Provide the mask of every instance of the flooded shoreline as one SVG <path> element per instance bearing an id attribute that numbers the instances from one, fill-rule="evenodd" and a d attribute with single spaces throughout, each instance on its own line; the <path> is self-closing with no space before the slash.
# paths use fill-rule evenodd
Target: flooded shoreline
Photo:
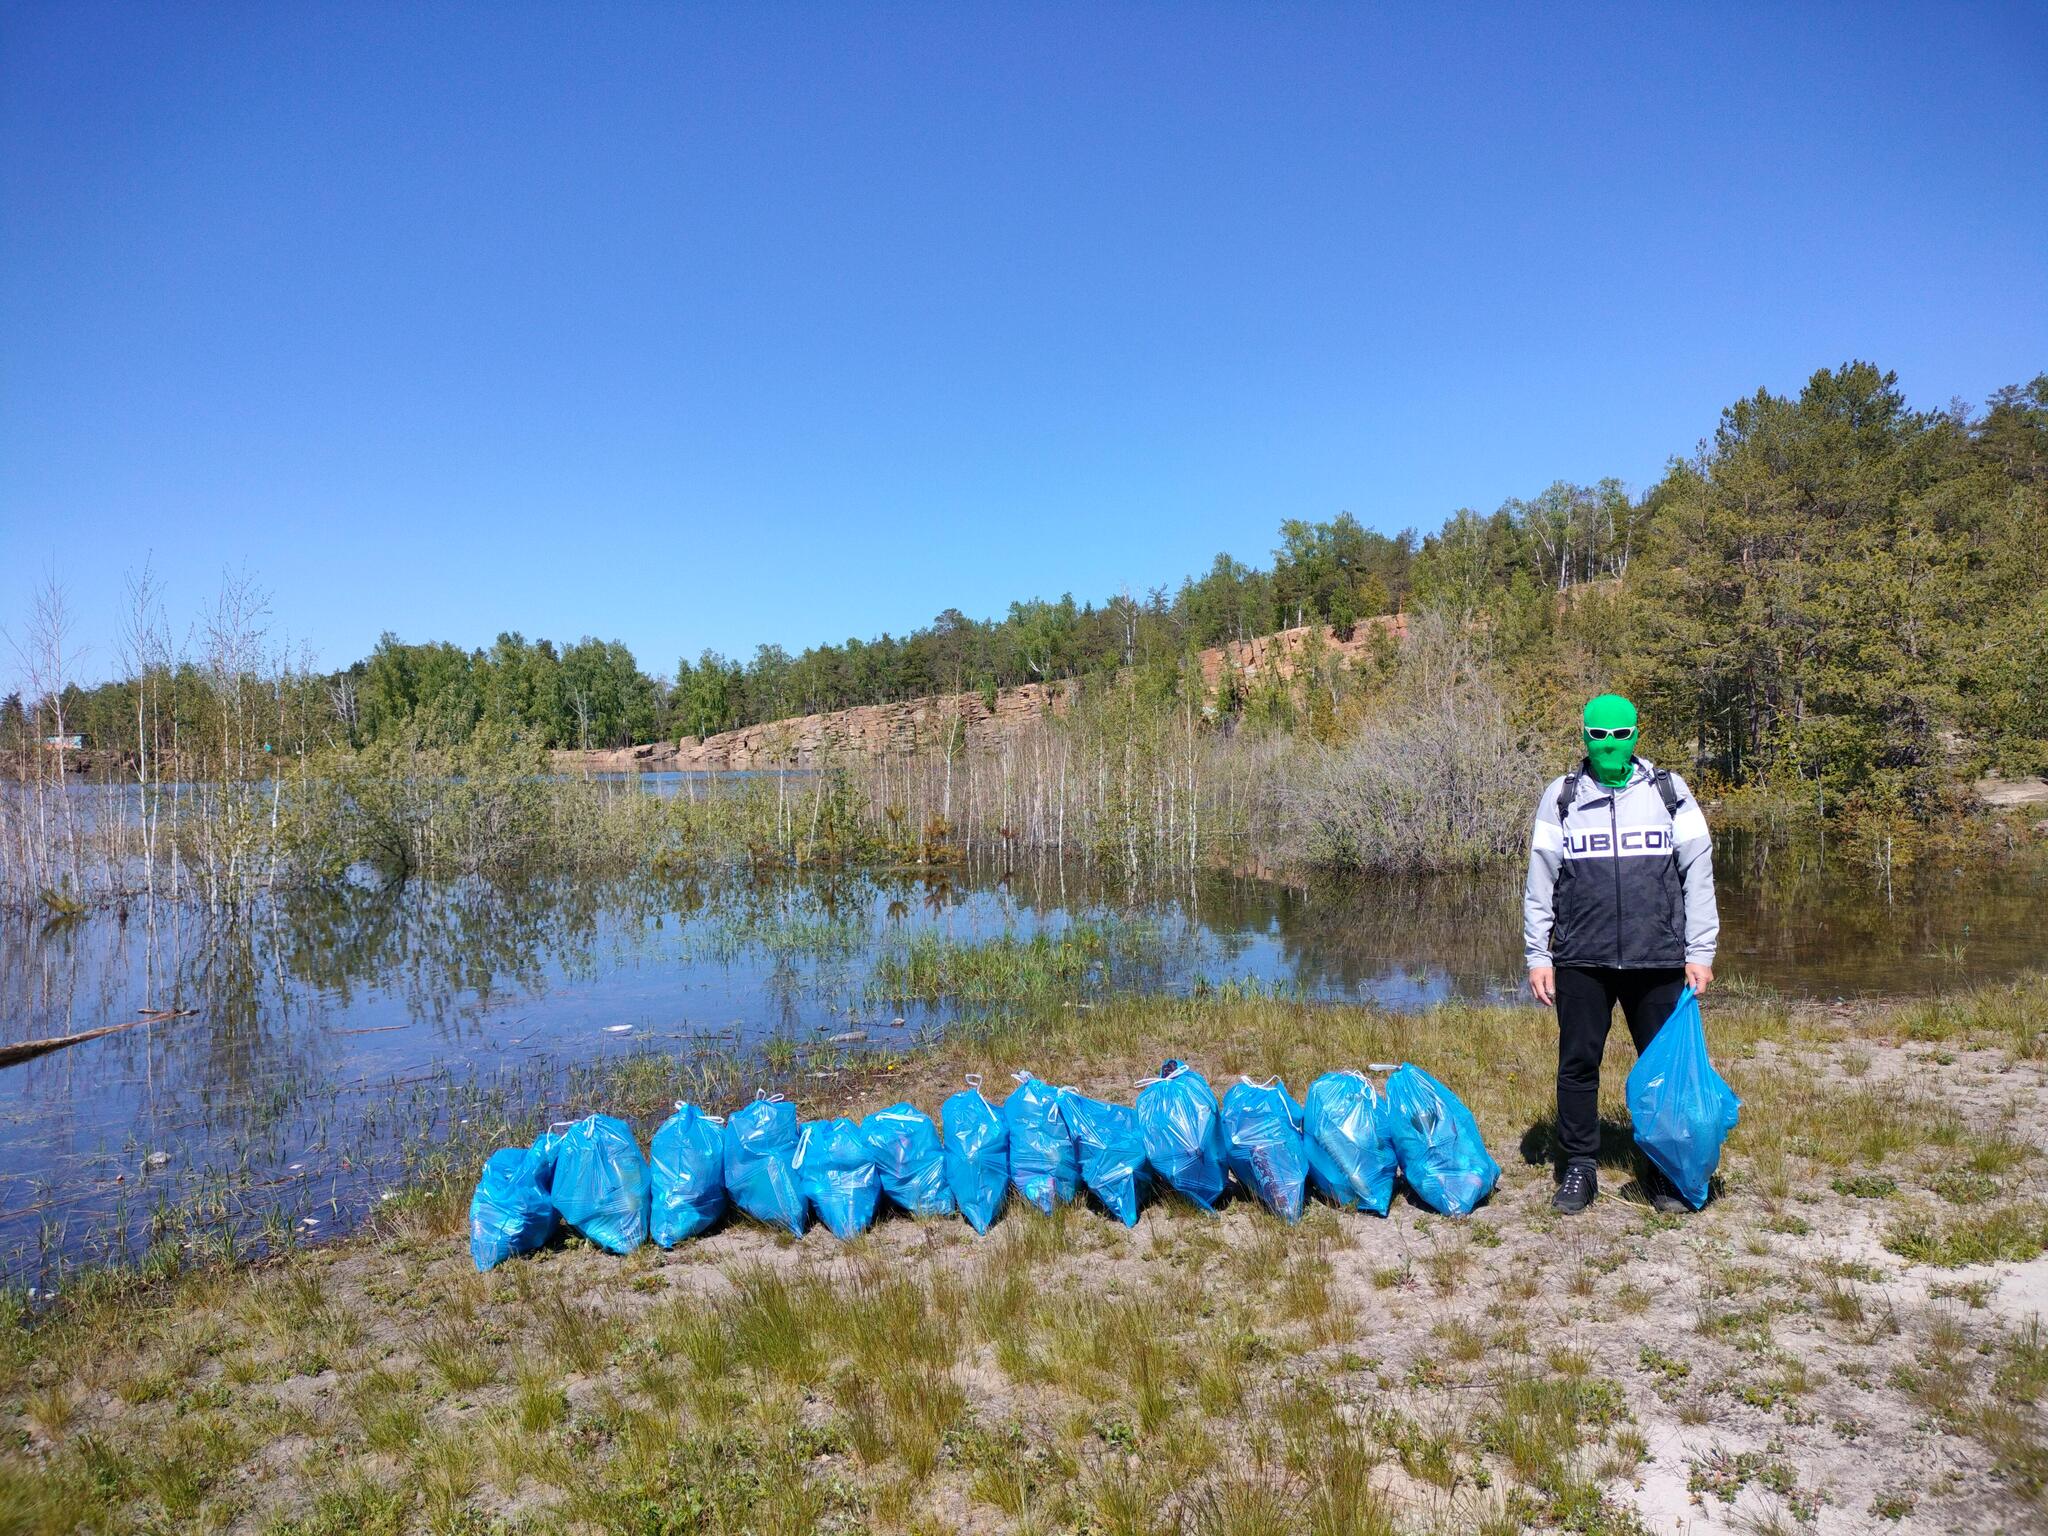
<path id="1" fill-rule="evenodd" d="M 1452 999 L 1508 999 L 1521 986 L 1517 882 L 1511 877 L 1275 883 L 1212 874 L 1132 893 L 1056 860 L 911 873 L 817 873 L 755 878 L 738 871 L 351 884 L 268 899 L 225 925 L 191 904 L 149 903 L 11 931 L 0 953 L 5 1045 L 134 1019 L 139 1009 L 193 1010 L 0 1070 L 0 1277 L 47 1282 L 67 1262 L 138 1258 L 153 1242 L 259 1244 L 344 1231 L 471 1115 L 523 1118 L 569 1102 L 578 1083 L 642 1054 L 724 1053 L 755 1060 L 909 1048 L 981 1010 L 1016 1012 L 1116 992 L 1277 991 L 1409 1011 Z M 1724 923 L 1719 971 L 1725 984 L 1809 997 L 1948 992 L 2048 963 L 2039 917 L 2048 887 L 2037 865 L 1922 871 L 1887 897 L 1865 873 L 1832 868 L 1816 848 L 1725 836 L 1717 855 Z M 947 980 L 910 985 L 915 957 L 973 955 L 990 947 L 970 989 Z M 1033 942 L 1061 956 L 1057 978 L 1031 975 Z"/>

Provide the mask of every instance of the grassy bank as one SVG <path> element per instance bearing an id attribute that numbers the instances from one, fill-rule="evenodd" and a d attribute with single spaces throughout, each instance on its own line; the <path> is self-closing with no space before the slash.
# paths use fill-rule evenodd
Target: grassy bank
<path id="1" fill-rule="evenodd" d="M 2048 984 L 2036 981 L 1944 1002 L 1829 1009 L 1730 999 L 1709 1011 L 1715 1049 L 1746 1105 L 1717 1202 L 1695 1218 L 1660 1218 L 1633 1197 L 1625 1132 L 1610 1138 L 1607 1198 L 1576 1222 L 1549 1214 L 1550 1031 L 1534 1009 L 1456 1006 L 1413 1017 L 1261 999 L 1123 999 L 1014 1018 L 929 1052 L 839 1069 L 799 1064 L 805 1112 L 940 1100 L 964 1071 L 1022 1067 L 1118 1094 L 1166 1054 L 1187 1055 L 1215 1074 L 1283 1072 L 1298 1089 L 1328 1066 L 1414 1058 L 1464 1092 L 1507 1172 L 1490 1204 L 1460 1223 L 1399 1203 L 1387 1220 L 1316 1210 L 1294 1229 L 1240 1204 L 1215 1217 L 1157 1204 L 1131 1233 L 1084 1207 L 1047 1219 L 1011 1211 L 985 1240 L 958 1224 L 888 1220 L 851 1245 L 733 1226 L 677 1250 L 614 1259 L 575 1242 L 479 1277 L 462 1240 L 470 1167 L 459 1157 L 360 1236 L 261 1265 L 82 1285 L 50 1307 L 9 1317 L 0 1364 L 0 1531 L 511 1532 L 1075 1531 L 1123 1532 L 1653 1531 L 1686 1517 L 1788 1532 L 1826 1523 L 1923 1531 L 2025 1529 L 2043 1518 L 2048 1214 Z M 646 1132 L 680 1080 L 645 1058 L 612 1086 Z M 735 1103 L 750 1085 L 692 1070 L 689 1087 Z M 1627 1049 L 1609 1056 L 1614 1116 Z"/>

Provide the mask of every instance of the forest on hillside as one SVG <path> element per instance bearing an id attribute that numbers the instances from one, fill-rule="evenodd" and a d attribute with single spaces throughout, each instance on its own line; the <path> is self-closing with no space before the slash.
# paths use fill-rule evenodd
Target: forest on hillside
<path id="1" fill-rule="evenodd" d="M 1256 568 L 1221 554 L 1201 576 L 1099 601 L 1018 599 L 1001 618 L 973 619 L 951 607 L 913 633 L 815 646 L 796 655 L 769 644 L 744 661 L 708 651 L 664 674 L 647 670 L 623 643 L 588 638 L 561 646 L 508 631 L 484 650 L 384 636 L 371 655 L 335 673 L 262 651 L 261 600 L 239 589 L 184 641 L 174 641 L 146 577 L 138 585 L 126 678 L 88 689 L 43 666 L 27 694 L 0 700 L 0 740 L 75 731 L 96 745 L 180 756 L 217 737 L 223 696 L 256 690 L 261 702 L 229 712 L 261 724 L 263 749 L 293 754 L 387 743 L 456 748 L 480 739 L 536 747 L 622 745 L 866 703 L 1056 679 L 1125 676 L 1166 695 L 1195 685 L 1185 659 L 1200 648 L 1309 621 L 1347 630 L 1385 611 L 1437 612 L 1477 637 L 1483 665 L 1511 695 L 1576 696 L 1592 686 L 1626 686 L 1645 704 L 1666 752 L 1731 785 L 1769 784 L 1817 799 L 1872 793 L 1925 814 L 1936 806 L 1943 769 L 2048 769 L 2048 374 L 1995 391 L 1983 407 L 1913 408 L 1894 374 L 1861 362 L 1819 371 L 1792 397 L 1761 390 L 1728 406 L 1707 438 L 1636 496 L 1614 481 L 1556 485 L 1485 514 L 1461 508 L 1430 534 L 1373 532 L 1352 516 L 1282 522 L 1270 565 Z M 1289 700 L 1248 698 L 1227 684 L 1204 702 L 1213 723 L 1297 724 Z M 1345 682 L 1333 679 L 1327 706 L 1301 715 L 1330 731 Z"/>

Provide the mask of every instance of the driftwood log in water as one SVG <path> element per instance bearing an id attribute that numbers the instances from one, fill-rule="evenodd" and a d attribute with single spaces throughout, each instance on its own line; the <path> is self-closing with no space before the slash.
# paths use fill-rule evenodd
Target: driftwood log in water
<path id="1" fill-rule="evenodd" d="M 68 1035 L 4 1045 L 0 1045 L 0 1068 L 16 1065 L 57 1050 L 145 1025 L 193 1016 L 197 1010 L 144 1010 L 139 1018 L 129 1021 L 107 1025 Z"/>

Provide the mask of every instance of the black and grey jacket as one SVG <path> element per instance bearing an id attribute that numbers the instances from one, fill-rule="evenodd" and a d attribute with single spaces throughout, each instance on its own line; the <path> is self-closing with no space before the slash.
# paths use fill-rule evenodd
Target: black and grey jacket
<path id="1" fill-rule="evenodd" d="M 1582 764 L 1568 812 L 1560 822 L 1558 806 L 1566 775 L 1550 782 L 1535 812 L 1524 902 L 1524 942 L 1526 964 L 1647 968 L 1712 963 L 1718 935 L 1709 831 L 1704 817 L 1682 778 L 1668 773 L 1673 803 L 1668 808 L 1653 765 L 1637 757 L 1627 784 L 1611 792 Z"/>

